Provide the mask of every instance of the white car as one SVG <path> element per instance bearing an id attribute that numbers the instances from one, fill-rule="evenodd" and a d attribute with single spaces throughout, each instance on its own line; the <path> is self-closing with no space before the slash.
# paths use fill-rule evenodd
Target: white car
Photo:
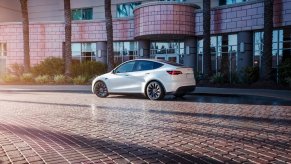
<path id="1" fill-rule="evenodd" d="M 98 96 L 102 98 L 106 97 L 110 94 L 118 94 L 139 93 L 143 94 L 152 100 L 159 100 L 163 98 L 167 94 L 172 94 L 178 97 L 182 97 L 186 94 L 195 90 L 196 82 L 194 76 L 193 69 L 185 67 L 179 64 L 165 61 L 148 59 L 137 59 L 124 62 L 118 66 L 110 72 L 97 77 L 93 80 L 92 85 L 92 92 Z"/>

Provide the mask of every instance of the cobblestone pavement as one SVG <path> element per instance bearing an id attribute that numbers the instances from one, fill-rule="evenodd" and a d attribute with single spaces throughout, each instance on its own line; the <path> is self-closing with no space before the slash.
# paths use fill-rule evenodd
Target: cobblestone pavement
<path id="1" fill-rule="evenodd" d="M 84 93 L 5 92 L 0 92 L 0 163 L 127 163 L 264 163 L 291 163 L 291 107 L 271 100 L 264 101 L 256 98 L 222 97 L 189 96 L 184 100 L 176 100 L 169 97 L 162 101 L 152 101 L 138 97 L 120 96 L 112 96 L 105 99 L 101 99 L 92 94 Z M 239 99 L 247 99 L 244 101 L 235 101 Z"/>

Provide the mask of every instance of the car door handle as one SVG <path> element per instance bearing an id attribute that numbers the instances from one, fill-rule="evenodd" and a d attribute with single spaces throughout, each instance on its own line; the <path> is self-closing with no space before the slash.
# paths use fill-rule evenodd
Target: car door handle
<path id="1" fill-rule="evenodd" d="M 145 73 L 145 75 L 149 75 L 151 73 Z"/>

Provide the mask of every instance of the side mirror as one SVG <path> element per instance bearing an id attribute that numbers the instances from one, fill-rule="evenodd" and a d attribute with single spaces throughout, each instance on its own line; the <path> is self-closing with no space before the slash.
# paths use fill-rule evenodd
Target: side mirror
<path id="1" fill-rule="evenodd" d="M 112 70 L 111 73 L 114 74 L 116 73 L 116 70 Z"/>

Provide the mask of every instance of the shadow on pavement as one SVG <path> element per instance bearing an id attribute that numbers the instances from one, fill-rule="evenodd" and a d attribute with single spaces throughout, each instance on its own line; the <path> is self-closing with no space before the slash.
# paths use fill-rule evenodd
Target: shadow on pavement
<path id="1" fill-rule="evenodd" d="M 108 158 L 113 160 L 118 163 L 124 158 L 128 159 L 128 160 L 137 162 L 143 160 L 150 160 L 152 162 L 175 163 L 181 162 L 182 163 L 190 163 L 194 161 L 198 163 L 223 163 L 216 160 L 206 156 L 197 152 L 198 156 L 193 156 L 189 154 L 184 153 L 180 151 L 171 149 L 170 151 L 165 150 L 165 145 L 162 149 L 156 145 L 152 144 L 146 144 L 149 146 L 144 146 L 131 142 L 125 142 L 125 143 L 110 139 L 105 136 L 93 138 L 88 135 L 84 136 L 77 134 L 73 134 L 40 129 L 29 127 L 10 125 L 12 124 L 0 124 L 1 131 L 6 131 L 11 132 L 19 137 L 28 143 L 33 144 L 29 146 L 34 148 L 41 145 L 50 145 L 50 147 L 54 147 L 54 149 L 47 148 L 46 150 L 47 152 L 40 156 L 46 161 L 46 155 L 47 153 L 49 158 L 57 158 L 61 157 L 69 161 L 73 160 L 77 158 L 81 161 L 82 158 L 84 160 L 81 162 L 89 162 L 84 159 L 85 152 L 89 153 L 96 152 L 95 160 L 97 156 L 101 159 Z M 64 148 L 68 149 L 70 153 L 67 152 L 63 154 Z M 74 156 L 69 156 L 70 154 L 74 154 Z M 30 142 L 32 138 L 34 142 Z M 157 141 L 156 144 L 160 144 Z M 228 160 L 223 162 L 229 162 Z M 127 162 L 123 161 L 122 163 Z"/>

